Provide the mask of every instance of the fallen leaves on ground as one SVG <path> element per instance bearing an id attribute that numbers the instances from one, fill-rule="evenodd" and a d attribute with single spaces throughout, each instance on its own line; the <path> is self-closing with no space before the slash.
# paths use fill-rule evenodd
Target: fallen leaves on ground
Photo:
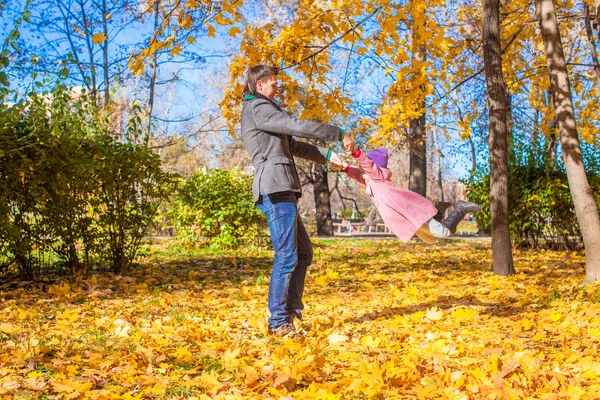
<path id="1" fill-rule="evenodd" d="M 600 399 L 600 285 L 581 286 L 585 260 L 581 254 L 555 251 L 514 251 L 517 276 L 503 277 L 493 275 L 491 250 L 487 241 L 443 242 L 436 246 L 388 241 L 321 240 L 315 244 L 315 260 L 306 282 L 304 319 L 300 324 L 307 337 L 297 340 L 267 336 L 266 303 L 272 252 L 259 250 L 216 254 L 181 250 L 169 243 L 147 247 L 143 261 L 127 277 L 101 273 L 82 280 L 23 284 L 5 283 L 0 289 L 0 398 L 88 399 L 250 398 L 305 399 L 386 398 L 430 399 Z"/>

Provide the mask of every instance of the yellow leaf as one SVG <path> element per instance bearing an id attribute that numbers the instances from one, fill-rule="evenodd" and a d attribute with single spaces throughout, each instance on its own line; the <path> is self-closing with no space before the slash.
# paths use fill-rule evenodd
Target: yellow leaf
<path id="1" fill-rule="evenodd" d="M 240 28 L 236 27 L 231 27 L 229 31 L 229 36 L 234 37 L 240 33 L 241 32 Z"/>
<path id="2" fill-rule="evenodd" d="M 348 337 L 338 332 L 332 333 L 334 334 L 329 335 L 328 340 L 330 344 L 335 344 L 345 342 L 348 340 Z"/>
<path id="3" fill-rule="evenodd" d="M 276 389 L 272 387 L 268 387 L 267 389 L 269 393 L 275 396 L 281 397 L 282 395 L 283 397 L 283 393 Z"/>
<path id="4" fill-rule="evenodd" d="M 68 365 L 66 369 L 70 374 L 75 375 L 79 372 L 79 368 L 77 366 L 73 365 Z"/>
<path id="5" fill-rule="evenodd" d="M 118 337 L 125 338 L 129 337 L 128 330 L 129 330 L 131 326 L 129 325 L 124 325 L 126 326 L 120 325 L 119 325 L 115 328 L 114 332 L 114 336 Z"/>
<path id="6" fill-rule="evenodd" d="M 452 316 L 457 319 L 469 319 L 473 318 L 476 314 L 477 313 L 474 309 L 470 308 L 462 307 L 460 307 L 453 311 L 452 312 Z"/>
<path id="7" fill-rule="evenodd" d="M 69 309 L 65 309 L 62 313 L 57 314 L 57 319 L 58 321 L 71 322 L 75 322 L 78 318 L 78 314 L 74 312 L 72 313 Z"/>
<path id="8" fill-rule="evenodd" d="M 183 359 L 190 357 L 191 357 L 191 352 L 190 354 L 189 350 L 185 347 L 181 348 L 178 348 L 174 353 L 175 357 L 180 360 Z"/>
<path id="9" fill-rule="evenodd" d="M 249 366 L 247 366 L 243 368 L 243 369 L 245 376 L 245 381 L 246 385 L 250 385 L 259 380 L 259 376 L 256 370 Z"/>
<path id="10" fill-rule="evenodd" d="M 172 56 L 176 56 L 181 53 L 182 49 L 180 45 L 175 45 L 170 51 L 170 52 Z"/>
<path id="11" fill-rule="evenodd" d="M 533 322 L 531 320 L 527 319 L 526 319 L 521 322 L 521 326 L 523 331 L 527 331 L 531 330 L 533 326 Z"/>
<path id="12" fill-rule="evenodd" d="M 96 44 L 100 44 L 104 42 L 107 38 L 105 34 L 103 33 L 97 33 L 92 36 L 92 41 Z"/>
<path id="13" fill-rule="evenodd" d="M 432 308 L 428 310 L 425 316 L 430 320 L 433 321 L 437 321 L 442 319 L 444 315 L 444 312 L 436 307 L 432 307 Z"/>
<path id="14" fill-rule="evenodd" d="M 240 362 L 237 358 L 239 356 L 240 350 L 241 349 L 234 349 L 233 351 L 229 349 L 227 349 L 222 358 L 223 366 L 226 369 L 234 368 L 238 366 Z"/>
<path id="15" fill-rule="evenodd" d="M 71 291 L 70 285 L 66 282 L 62 282 L 62 283 L 55 285 L 51 285 L 48 290 L 48 293 L 55 295 L 58 295 L 70 293 Z"/>
<path id="16" fill-rule="evenodd" d="M 11 334 L 17 331 L 17 326 L 14 325 L 9 323 L 0 323 L 0 331 L 1 331 L 7 334 Z"/>
<path id="17" fill-rule="evenodd" d="M 324 275 L 316 278 L 315 279 L 315 284 L 318 285 L 323 286 L 327 286 L 329 283 L 329 277 L 325 275 Z"/>
<path id="18" fill-rule="evenodd" d="M 71 385 L 55 381 L 51 381 L 51 384 L 55 391 L 59 392 L 60 393 L 70 393 L 76 390 L 75 389 L 75 388 Z"/>
<path id="19" fill-rule="evenodd" d="M 210 24 L 207 28 L 207 35 L 210 37 L 216 37 L 215 32 L 215 27 L 211 25 Z"/>

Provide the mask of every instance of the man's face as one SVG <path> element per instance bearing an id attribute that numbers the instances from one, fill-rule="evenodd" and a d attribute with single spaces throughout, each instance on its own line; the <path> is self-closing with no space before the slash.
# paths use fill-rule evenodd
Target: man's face
<path id="1" fill-rule="evenodd" d="M 275 76 L 271 76 L 257 81 L 257 92 L 258 92 L 268 98 L 269 100 L 273 101 L 278 93 L 278 89 L 277 80 Z"/>

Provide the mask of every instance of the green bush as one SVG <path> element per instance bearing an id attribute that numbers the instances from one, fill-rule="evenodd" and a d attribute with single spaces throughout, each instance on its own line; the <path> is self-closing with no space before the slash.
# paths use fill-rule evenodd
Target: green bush
<path id="1" fill-rule="evenodd" d="M 109 250 L 111 264 L 115 273 L 119 273 L 133 261 L 141 241 L 156 213 L 160 204 L 172 190 L 172 176 L 162 171 L 159 157 L 144 146 L 125 143 L 112 143 L 109 139 L 99 160 L 99 166 L 96 177 L 99 183 L 99 189 L 97 195 L 91 203 L 96 211 L 98 225 L 102 230 L 103 234 L 99 236 L 99 243 L 102 248 Z"/>
<path id="2" fill-rule="evenodd" d="M 174 220 L 177 231 L 177 237 L 185 243 L 195 243 L 205 238 L 209 240 L 212 246 L 218 248 L 232 248 L 237 247 L 245 241 L 252 240 L 258 236 L 266 225 L 266 221 L 260 212 L 254 204 L 251 189 L 251 178 L 238 169 L 231 170 L 211 169 L 204 168 L 183 182 L 170 208 L 170 216 Z"/>
<path id="3" fill-rule="evenodd" d="M 112 271 L 118 273 L 133 261 L 140 242 L 158 206 L 171 190 L 172 177 L 161 170 L 159 158 L 143 144 L 137 144 L 135 138 L 142 137 L 139 119 L 135 114 L 122 139 L 112 136 L 109 116 L 95 106 L 95 101 L 84 94 L 77 98 L 61 81 L 60 77 L 51 78 L 47 76 L 40 81 L 34 76 L 34 82 L 25 97 L 13 106 L 0 105 L 0 273 L 15 265 L 22 279 L 28 279 L 44 273 L 43 268 L 48 266 L 65 273 L 83 273 L 92 260 L 109 260 Z"/>
<path id="4" fill-rule="evenodd" d="M 521 165 L 513 160 L 509 164 L 509 191 L 508 195 L 509 203 L 509 218 L 511 238 L 517 246 L 530 247 L 539 247 L 543 243 L 552 246 L 563 246 L 570 249 L 577 249 L 581 240 L 581 234 L 575 212 L 566 174 L 562 169 L 552 167 L 547 163 L 529 164 Z M 466 194 L 468 199 L 481 205 L 483 211 L 473 214 L 480 230 L 489 230 L 491 222 L 489 193 L 490 185 L 490 178 L 488 172 L 479 170 L 475 173 L 470 181 L 465 182 L 467 186 Z M 588 177 L 593 193 L 598 193 L 600 189 L 600 180 L 597 175 L 591 173 Z"/>

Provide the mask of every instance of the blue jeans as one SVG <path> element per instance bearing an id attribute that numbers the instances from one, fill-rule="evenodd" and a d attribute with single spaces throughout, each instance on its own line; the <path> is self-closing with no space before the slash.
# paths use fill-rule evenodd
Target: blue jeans
<path id="1" fill-rule="evenodd" d="M 301 319 L 301 313 L 304 307 L 302 302 L 302 298 L 307 267 L 311 264 L 313 256 L 312 245 L 309 237 L 298 213 L 297 204 L 293 202 L 272 203 L 266 194 L 263 198 L 263 203 L 258 205 L 259 209 L 267 219 L 270 230 L 272 242 L 275 251 L 273 267 L 271 273 L 268 297 L 268 304 L 270 315 L 268 322 L 270 328 L 274 329 L 288 322 L 289 317 Z"/>

